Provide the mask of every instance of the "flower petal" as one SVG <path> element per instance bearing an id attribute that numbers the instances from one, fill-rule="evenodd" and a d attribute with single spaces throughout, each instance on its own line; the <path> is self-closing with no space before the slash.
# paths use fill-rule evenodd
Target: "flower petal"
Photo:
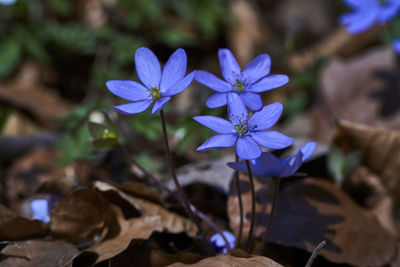
<path id="1" fill-rule="evenodd" d="M 197 116 L 192 118 L 194 119 L 194 120 L 203 125 L 207 127 L 220 134 L 226 134 L 235 133 L 232 124 L 228 121 L 224 119 L 218 117 L 212 116 Z"/>
<path id="2" fill-rule="evenodd" d="M 161 76 L 161 67 L 159 62 L 157 58 L 153 52 L 149 48 L 142 47 L 136 50 L 135 57 L 135 64 L 137 73 L 139 78 L 146 87 L 150 88 L 155 86 L 159 87 Z"/>
<path id="3" fill-rule="evenodd" d="M 396 16 L 399 10 L 399 4 L 397 3 L 387 3 L 387 4 L 381 7 L 379 13 L 379 17 L 378 19 L 381 24 L 383 24 L 390 20 L 395 16 Z"/>
<path id="4" fill-rule="evenodd" d="M 132 81 L 111 80 L 106 82 L 106 85 L 110 92 L 117 96 L 130 101 L 140 101 L 148 99 L 150 97 L 149 90 L 138 82 Z"/>
<path id="5" fill-rule="evenodd" d="M 160 111 L 162 109 L 163 109 L 166 104 L 170 101 L 171 97 L 163 97 L 161 98 L 155 102 L 155 103 L 152 109 L 152 114 L 153 114 Z"/>
<path id="6" fill-rule="evenodd" d="M 277 176 L 279 172 L 281 169 L 281 160 L 275 156 L 271 153 L 267 152 L 263 152 L 261 156 L 256 160 L 260 163 L 259 164 L 263 169 L 264 176 L 265 175 Z"/>
<path id="7" fill-rule="evenodd" d="M 234 124 L 240 123 L 242 121 L 246 119 L 247 119 L 247 110 L 241 99 L 237 93 L 228 93 L 227 96 L 228 110 L 228 114 L 230 121 Z"/>
<path id="8" fill-rule="evenodd" d="M 140 101 L 126 104 L 115 106 L 112 107 L 117 110 L 119 112 L 125 114 L 134 114 L 142 112 L 148 108 L 151 105 L 152 101 L 153 100 L 143 100 L 145 101 Z"/>
<path id="9" fill-rule="evenodd" d="M 251 85 L 247 91 L 250 92 L 255 93 L 259 93 L 274 89 L 282 86 L 288 83 L 289 79 L 287 75 L 277 74 L 273 75 L 270 75 L 266 77 Z"/>
<path id="10" fill-rule="evenodd" d="M 165 65 L 163 69 L 162 74 L 160 85 L 160 88 L 167 90 L 172 86 L 176 84 L 178 81 L 182 80 L 186 72 L 187 62 L 187 58 L 186 54 L 184 50 L 180 48 L 175 51 L 170 57 Z"/>
<path id="11" fill-rule="evenodd" d="M 338 18 L 340 23 L 345 25 L 346 26 L 346 30 L 351 34 L 357 34 L 363 32 L 373 25 L 378 15 L 378 14 L 376 9 L 363 9 L 364 11 L 355 12 L 342 15 L 342 16 Z"/>
<path id="12" fill-rule="evenodd" d="M 192 82 L 195 76 L 195 72 L 197 71 L 190 72 L 187 76 L 180 80 L 178 82 L 168 89 L 166 91 L 164 94 L 166 96 L 171 96 L 179 93 L 186 89 Z"/>
<path id="13" fill-rule="evenodd" d="M 392 46 L 396 53 L 399 54 L 400 54 L 400 39 L 396 39 L 392 42 Z"/>
<path id="14" fill-rule="evenodd" d="M 248 92 L 244 92 L 239 95 L 241 99 L 245 106 L 254 111 L 257 111 L 261 109 L 263 105 L 262 99 L 260 95 Z"/>
<path id="15" fill-rule="evenodd" d="M 259 131 L 267 129 L 271 127 L 277 122 L 281 115 L 283 110 L 283 107 L 281 103 L 276 102 L 276 103 L 271 104 L 264 106 L 262 110 L 255 113 L 250 117 L 248 123 L 252 126 L 254 130 Z"/>
<path id="16" fill-rule="evenodd" d="M 216 93 L 212 95 L 207 99 L 206 104 L 208 108 L 217 108 L 223 106 L 225 106 L 227 103 L 227 94 L 225 93 Z"/>
<path id="17" fill-rule="evenodd" d="M 236 152 L 239 158 L 246 160 L 256 159 L 260 156 L 262 152 L 259 146 L 253 141 L 251 137 L 247 136 L 241 136 L 243 137 L 239 137 L 236 143 Z"/>
<path id="18" fill-rule="evenodd" d="M 265 147 L 272 149 L 281 149 L 287 147 L 293 143 L 293 138 L 287 136 L 275 131 L 261 131 L 259 132 L 254 132 L 251 134 L 251 138 L 258 144 Z"/>
<path id="19" fill-rule="evenodd" d="M 302 154 L 302 162 L 306 161 L 313 153 L 316 147 L 316 143 L 314 142 L 309 142 L 302 146 L 302 149 L 301 147 L 300 151 Z"/>
<path id="20" fill-rule="evenodd" d="M 291 176 L 292 175 L 299 169 L 302 163 L 302 158 L 301 153 L 298 153 L 288 158 L 283 161 L 284 163 L 278 175 L 278 176 L 282 178 Z"/>
<path id="21" fill-rule="evenodd" d="M 221 73 L 225 80 L 232 84 L 236 82 L 236 77 L 240 74 L 241 70 L 241 69 L 235 58 L 229 49 L 219 49 L 218 51 L 218 55 L 221 68 Z"/>
<path id="22" fill-rule="evenodd" d="M 233 146 L 236 142 L 237 138 L 237 134 L 226 134 L 222 135 L 217 135 L 213 136 L 210 138 L 204 143 L 199 147 L 198 146 L 197 150 L 202 151 L 210 150 L 212 149 L 216 149 Z"/>
<path id="23" fill-rule="evenodd" d="M 206 71 L 203 71 L 199 70 L 201 71 L 196 71 L 195 78 L 196 81 L 206 86 L 215 91 L 223 93 L 224 92 L 228 92 L 233 90 L 232 85 L 222 80 L 213 74 L 210 73 Z"/>
<path id="24" fill-rule="evenodd" d="M 264 169 L 260 166 L 258 159 L 252 159 L 254 160 L 250 160 L 250 167 L 253 175 L 258 176 L 262 176 L 267 174 L 264 173 Z M 226 164 L 233 169 L 247 174 L 248 172 L 247 166 L 245 162 L 230 162 Z"/>
<path id="25" fill-rule="evenodd" d="M 267 54 L 261 54 L 254 59 L 244 68 L 243 72 L 245 75 L 250 81 L 250 83 L 253 83 L 264 77 L 269 74 L 270 70 L 271 63 L 270 56 Z"/>

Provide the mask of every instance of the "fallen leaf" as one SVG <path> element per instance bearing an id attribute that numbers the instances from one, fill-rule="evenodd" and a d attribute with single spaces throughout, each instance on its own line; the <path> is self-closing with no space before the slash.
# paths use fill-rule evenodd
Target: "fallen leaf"
<path id="1" fill-rule="evenodd" d="M 266 257 L 258 256 L 247 258 L 242 258 L 236 257 L 229 255 L 220 255 L 218 256 L 204 259 L 194 264 L 190 264 L 176 263 L 168 266 L 172 267 L 189 266 L 207 267 L 211 266 L 226 267 L 233 267 L 231 266 L 238 267 L 242 266 L 265 267 L 281 267 L 283 266 L 270 259 Z"/>
<path id="2" fill-rule="evenodd" d="M 400 170 L 400 131 L 396 130 L 391 130 L 374 127 L 358 123 L 343 120 L 338 122 L 336 131 L 335 144 L 345 151 L 343 152 L 348 152 L 359 149 L 363 150 L 363 156 L 362 163 L 372 171 L 380 176 L 384 184 L 388 189 L 395 201 L 396 206 L 400 205 L 400 196 L 398 193 L 400 189 L 400 182 L 399 178 Z"/>
<path id="3" fill-rule="evenodd" d="M 394 258 L 396 251 L 396 239 L 382 228 L 371 213 L 357 204 L 345 193 L 330 182 L 313 178 L 292 182 L 283 186 L 279 196 L 278 205 L 269 236 L 269 242 L 302 249 L 312 252 L 315 246 L 323 240 L 328 242 L 320 252 L 321 255 L 330 261 L 337 263 L 345 263 L 358 266 L 365 266 L 369 265 L 380 266 L 390 263 Z M 257 203 L 256 236 L 261 237 L 267 224 L 272 199 L 271 184 L 265 182 L 272 179 L 265 177 L 258 177 L 256 181 Z M 231 227 L 236 233 L 238 228 L 237 199 L 233 192 L 228 201 L 228 208 Z M 248 224 L 250 208 L 249 193 L 246 189 L 244 196 L 245 226 Z M 242 175 L 242 184 L 247 183 Z M 264 204 L 268 208 L 263 208 Z"/>
<path id="4" fill-rule="evenodd" d="M 197 228 L 195 224 L 189 219 L 169 211 L 165 209 L 159 205 L 143 199 L 126 194 L 109 184 L 99 181 L 94 184 L 95 188 L 101 192 L 107 200 L 107 191 L 110 192 L 110 191 L 115 192 L 118 196 L 132 205 L 136 209 L 140 212 L 142 216 L 152 216 L 159 215 L 161 219 L 164 230 L 165 229 L 171 233 L 176 233 L 185 232 L 189 236 L 194 238 L 197 234 Z"/>
<path id="5" fill-rule="evenodd" d="M 72 266 L 72 261 L 80 252 L 74 245 L 60 241 L 31 240 L 8 245 L 0 251 L 7 257 L 0 263 L 1 266 L 9 267 L 18 266 L 30 267 L 53 266 Z"/>
<path id="6" fill-rule="evenodd" d="M 391 48 L 384 48 L 377 48 L 356 57 L 346 60 L 336 58 L 332 58 L 323 69 L 321 74 L 319 94 L 320 98 L 312 110 L 312 114 L 314 125 L 315 138 L 319 141 L 327 143 L 331 141 L 334 133 L 335 124 L 337 120 L 347 120 L 355 122 L 364 123 L 373 126 L 392 128 L 400 128 L 400 109 L 393 109 L 391 114 L 385 116 L 380 113 L 383 106 L 399 106 L 397 102 L 388 103 L 387 98 L 379 97 L 378 93 L 393 87 L 393 90 L 398 90 L 400 82 L 397 77 L 397 70 L 395 64 L 395 55 Z M 398 98 L 398 96 L 393 95 L 388 99 Z"/>
<path id="7" fill-rule="evenodd" d="M 172 254 L 163 252 L 165 251 L 157 250 L 152 250 L 150 255 L 150 259 L 152 266 L 156 267 L 157 266 L 165 266 L 179 262 L 188 264 L 192 264 L 197 262 L 203 259 L 204 257 L 200 254 L 188 251 L 183 251 Z"/>
<path id="8" fill-rule="evenodd" d="M 15 213 L 4 206 L 0 205 L 0 240 L 6 240 L 8 241 L 34 237 L 44 236 L 49 230 L 48 226 L 42 222 L 37 220 L 31 220 L 20 216 Z"/>

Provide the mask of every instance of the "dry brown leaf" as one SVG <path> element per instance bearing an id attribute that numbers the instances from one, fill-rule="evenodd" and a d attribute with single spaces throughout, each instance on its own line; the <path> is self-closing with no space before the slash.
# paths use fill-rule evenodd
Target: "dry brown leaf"
<path id="1" fill-rule="evenodd" d="M 265 257 L 259 256 L 252 257 L 248 258 L 242 258 L 234 257 L 230 255 L 220 255 L 218 256 L 204 259 L 194 264 L 190 264 L 176 263 L 168 266 L 173 267 L 190 266 L 207 267 L 211 266 L 220 267 L 239 267 L 243 266 L 262 267 L 281 267 L 283 266 L 270 259 Z"/>
<path id="2" fill-rule="evenodd" d="M 197 253 L 186 251 L 182 251 L 174 254 L 170 254 L 160 250 L 152 250 L 150 256 L 151 265 L 154 267 L 161 266 L 165 266 L 179 262 L 187 264 L 192 264 L 197 262 L 205 258 L 201 255 Z"/>
<path id="3" fill-rule="evenodd" d="M 165 209 L 159 205 L 143 199 L 128 195 L 117 189 L 111 185 L 103 182 L 99 181 L 95 183 L 95 188 L 101 192 L 104 193 L 108 191 L 112 191 L 116 192 L 119 196 L 130 203 L 134 207 L 144 216 L 152 216 L 159 215 L 161 218 L 162 224 L 165 229 L 171 233 L 177 233 L 184 232 L 191 237 L 195 237 L 197 233 L 197 228 L 195 224 L 190 220 L 186 218 L 175 213 L 169 211 Z M 107 197 L 105 194 L 104 196 L 106 199 Z"/>
<path id="4" fill-rule="evenodd" d="M 398 193 L 400 189 L 400 182 L 399 178 L 400 170 L 400 131 L 383 129 L 349 121 L 339 121 L 337 125 L 335 144 L 342 148 L 346 152 L 359 149 L 363 149 L 363 165 L 367 166 L 370 170 L 379 175 L 393 197 L 397 206 L 400 205 L 400 196 Z"/>
<path id="5" fill-rule="evenodd" d="M 343 119 L 375 126 L 394 128 L 400 128 L 400 110 L 393 108 L 387 115 L 383 116 L 382 109 L 396 104 L 392 103 L 387 103 L 388 100 L 386 94 L 393 94 L 397 88 L 397 70 L 395 66 L 395 55 L 390 47 L 374 49 L 357 57 L 347 60 L 341 60 L 335 57 L 327 63 L 322 72 L 320 82 L 320 99 L 312 110 L 312 114 L 314 121 L 314 127 L 315 137 L 318 141 L 325 142 L 329 142 L 333 136 L 336 119 Z M 396 97 L 394 94 L 391 98 Z"/>
<path id="6" fill-rule="evenodd" d="M 18 266 L 31 267 L 56 266 L 72 266 L 72 261 L 80 252 L 74 245 L 59 241 L 30 240 L 28 241 L 19 242 L 16 244 L 11 244 L 2 249 L 1 253 L 7 256 L 4 260 L 0 262 L 0 265 L 6 267 L 14 267 Z"/>
<path id="7" fill-rule="evenodd" d="M 37 220 L 31 220 L 20 216 L 15 213 L 4 206 L 0 205 L 0 240 L 8 240 L 8 241 L 21 239 L 25 238 L 34 237 L 44 236 L 49 230 L 48 226 L 42 222 Z"/>
<path id="8" fill-rule="evenodd" d="M 269 237 L 269 242 L 291 247 L 295 247 L 312 252 L 316 245 L 325 239 L 327 243 L 319 253 L 330 261 L 338 263 L 345 263 L 360 266 L 372 265 L 379 266 L 390 263 L 396 253 L 396 239 L 383 228 L 379 224 L 372 213 L 356 204 L 349 196 L 330 182 L 312 178 L 296 181 L 286 185 L 280 192 L 276 214 L 274 218 Z M 255 182 L 257 198 L 257 210 L 256 233 L 257 237 L 261 237 L 267 224 L 268 214 L 263 213 L 263 204 L 266 204 L 266 211 L 269 212 L 272 199 L 272 187 L 269 178 L 257 177 Z M 238 212 L 236 195 L 232 193 L 228 200 L 228 208 L 231 227 L 236 233 L 238 228 Z M 245 214 L 250 214 L 250 204 L 247 177 L 241 176 L 241 181 L 244 194 L 243 198 Z M 248 216 L 246 216 L 245 225 L 248 229 Z"/>
<path id="9" fill-rule="evenodd" d="M 103 198 L 101 194 L 93 190 L 87 189 L 77 189 L 77 190 L 68 195 L 56 203 L 51 210 L 51 222 L 50 220 L 51 235 L 64 239 L 70 242 L 75 242 L 79 237 L 92 241 L 91 236 L 95 231 L 100 232 L 104 228 L 106 216 L 109 207 L 107 201 Z"/>
<path id="10" fill-rule="evenodd" d="M 120 227 L 120 231 L 116 236 L 106 240 L 89 248 L 88 251 L 97 253 L 99 257 L 96 262 L 97 263 L 113 257 L 126 250 L 133 239 L 148 239 L 153 232 L 156 231 L 162 232 L 163 228 L 161 218 L 159 215 L 149 216 L 144 216 L 137 218 L 130 219 L 126 220 L 123 215 L 122 210 L 112 205 Z"/>

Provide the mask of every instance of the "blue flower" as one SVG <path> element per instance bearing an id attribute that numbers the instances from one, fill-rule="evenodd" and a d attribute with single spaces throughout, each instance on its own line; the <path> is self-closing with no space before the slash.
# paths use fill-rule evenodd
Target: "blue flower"
<path id="1" fill-rule="evenodd" d="M 234 235 L 231 233 L 227 231 L 223 231 L 222 234 L 217 233 L 212 236 L 211 235 L 210 242 L 212 247 L 216 252 L 218 254 L 223 253 L 227 253 L 228 251 L 226 247 L 226 245 L 222 237 L 222 235 L 225 237 L 228 242 L 229 246 L 230 244 L 231 249 L 233 249 L 235 244 L 236 239 Z"/>
<path id="2" fill-rule="evenodd" d="M 252 110 L 257 111 L 261 109 L 263 105 L 261 97 L 258 93 L 270 90 L 281 86 L 287 83 L 290 79 L 285 75 L 268 75 L 270 71 L 271 61 L 269 55 L 265 54 L 262 54 L 258 56 L 253 60 L 242 70 L 229 49 L 219 49 L 218 53 L 222 75 L 225 81 L 206 71 L 197 71 L 196 73 L 195 80 L 217 92 L 209 97 L 206 104 L 209 108 L 214 108 L 221 107 L 227 104 L 227 93 L 234 92 L 238 94 L 245 105 Z"/>
<path id="3" fill-rule="evenodd" d="M 259 111 L 248 117 L 246 108 L 241 101 L 237 94 L 232 93 L 228 95 L 228 104 L 230 121 L 217 117 L 211 116 L 199 116 L 192 118 L 201 124 L 211 129 L 219 134 L 212 137 L 200 146 L 196 150 L 204 151 L 212 149 L 217 149 L 225 147 L 230 147 L 236 144 L 236 152 L 239 158 L 246 160 L 258 158 L 262 152 L 259 145 L 273 149 L 279 149 L 284 148 L 292 144 L 293 139 L 275 131 L 263 131 L 273 126 L 279 118 L 283 109 L 282 104 L 278 103 L 271 104 L 266 106 Z"/>
<path id="4" fill-rule="evenodd" d="M 377 0 L 344 0 L 347 5 L 353 9 L 353 12 L 342 15 L 339 19 L 340 23 L 345 25 L 348 32 L 352 34 L 360 33 L 366 30 L 376 23 L 384 24 L 391 19 L 396 16 L 400 9 L 400 0 L 383 0 L 385 1 Z"/>
<path id="5" fill-rule="evenodd" d="M 397 39 L 392 42 L 392 46 L 396 53 L 399 54 L 400 54 L 400 39 Z"/>
<path id="6" fill-rule="evenodd" d="M 122 98 L 133 102 L 117 106 L 112 106 L 118 111 L 125 114 L 134 114 L 142 112 L 148 108 L 153 103 L 152 113 L 159 112 L 168 103 L 172 96 L 186 89 L 194 79 L 195 71 L 185 76 L 187 63 L 187 57 L 185 51 L 181 49 L 176 50 L 170 57 L 164 67 L 163 72 L 157 58 L 153 52 L 148 48 L 142 47 L 137 50 L 135 54 L 135 64 L 138 76 L 143 84 L 133 81 L 125 81 L 115 80 L 107 81 L 106 85 L 112 93 Z"/>
<path id="7" fill-rule="evenodd" d="M 292 176 L 300 167 L 302 163 L 308 159 L 312 155 L 314 151 L 316 146 L 315 142 L 308 142 L 294 155 L 284 159 L 280 159 L 268 152 L 263 152 L 261 157 L 250 161 L 250 165 L 253 175 L 260 176 L 275 176 L 281 178 Z M 238 171 L 246 173 L 248 172 L 245 162 L 229 162 L 228 166 Z"/>

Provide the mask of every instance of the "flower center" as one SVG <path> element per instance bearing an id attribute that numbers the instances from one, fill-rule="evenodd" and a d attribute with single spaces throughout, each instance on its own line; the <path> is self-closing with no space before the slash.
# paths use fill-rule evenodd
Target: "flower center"
<path id="1" fill-rule="evenodd" d="M 240 92 L 244 91 L 243 90 L 246 86 L 245 82 L 244 82 L 240 80 L 236 80 L 236 82 L 234 84 L 235 91 Z"/>
<path id="2" fill-rule="evenodd" d="M 151 97 L 155 100 L 157 100 L 161 98 L 161 95 L 160 88 L 159 88 L 155 86 L 151 88 L 151 92 L 150 93 Z"/>
<path id="3" fill-rule="evenodd" d="M 240 122 L 242 123 L 238 123 L 235 127 L 236 132 L 240 135 L 245 135 L 248 131 L 248 127 L 246 122 Z"/>

